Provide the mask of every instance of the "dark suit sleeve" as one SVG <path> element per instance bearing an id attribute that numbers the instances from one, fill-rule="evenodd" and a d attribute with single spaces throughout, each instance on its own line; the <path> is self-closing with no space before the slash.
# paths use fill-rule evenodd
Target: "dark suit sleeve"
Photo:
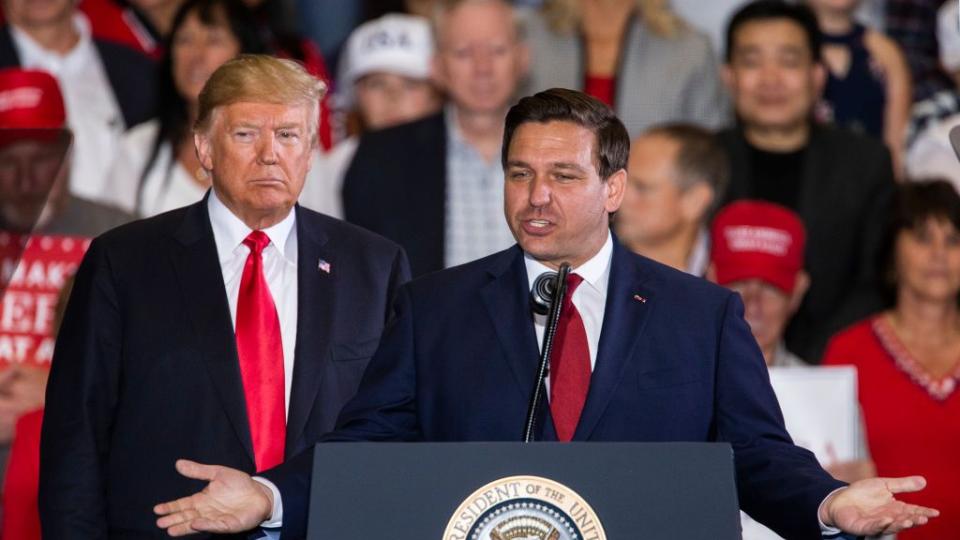
<path id="1" fill-rule="evenodd" d="M 39 506 L 44 538 L 106 538 L 105 481 L 105 464 L 113 412 L 118 396 L 122 326 L 119 301 L 108 258 L 101 244 L 95 239 L 80 266 L 57 341 L 46 396 L 46 405 L 42 429 Z"/>
<path id="2" fill-rule="evenodd" d="M 820 534 L 817 513 L 820 504 L 831 491 L 845 485 L 829 476 L 819 465 L 812 453 L 793 444 L 784 427 L 783 418 L 761 353 L 743 317 L 743 305 L 738 295 L 731 294 L 727 300 L 721 322 L 716 378 L 716 422 L 718 439 L 730 442 L 733 448 L 738 492 L 741 509 L 785 538 L 818 538 Z"/>
<path id="3" fill-rule="evenodd" d="M 417 382 L 414 351 L 412 303 L 408 286 L 399 288 L 394 317 L 387 325 L 379 347 L 365 372 L 357 394 L 344 408 L 339 417 L 337 429 L 322 438 L 320 442 L 385 441 L 414 441 L 422 439 L 418 424 L 416 408 L 416 386 Z M 275 484 L 280 492 L 283 505 L 283 522 L 282 537 L 287 538 L 300 538 L 305 536 L 308 517 L 313 455 L 312 448 L 261 475 Z M 403 277 L 405 259 L 398 259 L 398 277 Z"/>

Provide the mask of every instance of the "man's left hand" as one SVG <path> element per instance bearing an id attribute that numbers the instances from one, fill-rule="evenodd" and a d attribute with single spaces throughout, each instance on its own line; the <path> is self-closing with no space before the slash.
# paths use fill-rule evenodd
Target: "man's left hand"
<path id="1" fill-rule="evenodd" d="M 925 524 L 931 518 L 940 515 L 937 510 L 900 501 L 895 498 L 895 494 L 920 491 L 926 486 L 925 478 L 918 476 L 900 478 L 874 478 L 858 481 L 834 493 L 825 501 L 820 510 L 820 519 L 826 525 L 838 528 L 847 533 L 870 536 L 896 533 L 900 531 Z"/>

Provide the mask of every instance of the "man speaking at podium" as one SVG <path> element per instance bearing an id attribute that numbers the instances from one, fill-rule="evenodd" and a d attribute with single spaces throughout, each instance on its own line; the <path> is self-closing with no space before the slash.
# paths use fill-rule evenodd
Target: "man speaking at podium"
<path id="1" fill-rule="evenodd" d="M 548 404 L 543 406 L 537 439 L 567 441 L 727 441 L 733 446 L 740 505 L 744 510 L 786 538 L 815 538 L 838 529 L 858 534 L 888 533 L 925 523 L 937 511 L 895 501 L 895 493 L 923 489 L 923 478 L 871 479 L 845 487 L 822 470 L 810 453 L 794 445 L 785 429 L 761 354 L 743 318 L 743 307 L 738 295 L 626 251 L 610 236 L 609 217 L 621 205 L 630 140 L 623 126 L 606 105 L 577 91 L 554 89 L 523 99 L 507 114 L 502 157 L 505 170 L 505 214 L 518 245 L 497 254 L 416 280 L 399 290 L 395 318 L 386 331 L 355 398 L 342 410 L 337 430 L 323 441 L 521 441 L 527 405 L 534 387 L 542 322 L 531 315 L 529 287 L 537 276 L 568 261 L 572 268 L 551 361 Z M 158 524 L 176 536 L 197 531 L 238 531 L 281 520 L 286 539 L 304 536 L 312 452 L 306 452 L 256 479 L 231 469 L 180 461 L 177 466 L 182 475 L 210 482 L 202 493 L 157 506 Z"/>

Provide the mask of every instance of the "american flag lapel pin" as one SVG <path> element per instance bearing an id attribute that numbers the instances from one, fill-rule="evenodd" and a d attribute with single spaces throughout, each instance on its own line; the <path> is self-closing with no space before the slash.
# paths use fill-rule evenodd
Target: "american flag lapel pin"
<path id="1" fill-rule="evenodd" d="M 318 269 L 323 272 L 329 274 L 331 271 L 331 264 L 327 261 L 326 260 L 321 258 L 318 262 Z"/>
<path id="2" fill-rule="evenodd" d="M 641 303 L 645 304 L 647 301 L 646 297 L 644 297 L 638 294 L 634 294 L 636 295 L 633 295 L 633 299 Z"/>

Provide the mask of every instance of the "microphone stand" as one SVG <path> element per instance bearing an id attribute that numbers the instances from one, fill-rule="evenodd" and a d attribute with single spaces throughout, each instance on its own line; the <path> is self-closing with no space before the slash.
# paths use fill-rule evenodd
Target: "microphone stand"
<path id="1" fill-rule="evenodd" d="M 545 390 L 544 381 L 549 368 L 549 360 L 566 290 L 566 278 L 570 271 L 570 264 L 562 263 L 557 274 L 553 297 L 552 297 L 544 334 L 536 379 L 528 409 L 524 432 L 523 443 L 533 442 L 533 432 L 537 418 L 537 411 Z"/>

